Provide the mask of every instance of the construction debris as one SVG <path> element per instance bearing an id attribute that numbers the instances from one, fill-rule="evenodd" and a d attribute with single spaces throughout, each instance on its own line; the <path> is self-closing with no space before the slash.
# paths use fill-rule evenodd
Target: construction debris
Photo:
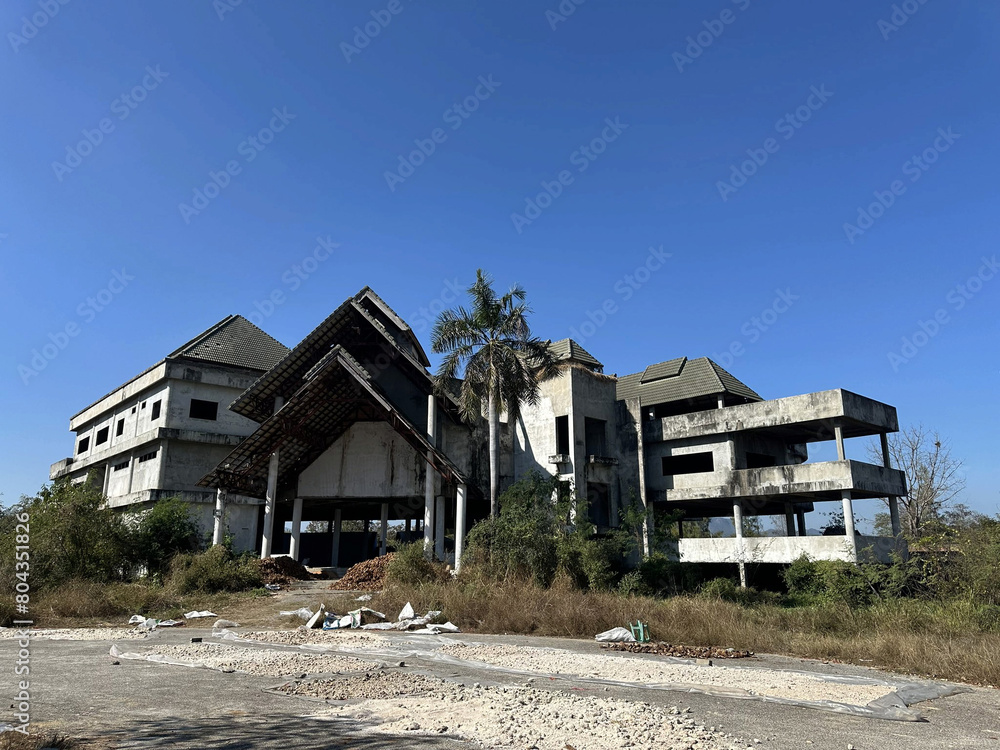
<path id="1" fill-rule="evenodd" d="M 381 590 L 385 585 L 389 563 L 394 558 L 394 553 L 390 553 L 384 556 L 360 562 L 348 569 L 344 576 L 331 584 L 330 589 L 346 591 L 350 590 L 371 591 Z"/>
<path id="2" fill-rule="evenodd" d="M 663 642 L 640 643 L 628 642 L 618 642 L 616 643 L 602 643 L 602 648 L 610 650 L 659 655 L 693 659 L 728 659 L 753 657 L 755 652 L 730 648 L 706 647 L 694 647 L 679 645 L 674 645 Z"/>
<path id="3" fill-rule="evenodd" d="M 279 556 L 261 560 L 260 567 L 262 578 L 265 584 L 280 585 L 286 585 L 296 580 L 313 580 L 319 577 L 309 572 L 302 564 L 287 556 Z"/>

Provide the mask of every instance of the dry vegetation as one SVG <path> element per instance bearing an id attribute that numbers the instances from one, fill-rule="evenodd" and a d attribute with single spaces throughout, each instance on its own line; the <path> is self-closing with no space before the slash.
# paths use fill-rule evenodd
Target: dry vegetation
<path id="1" fill-rule="evenodd" d="M 393 612 L 409 600 L 417 610 L 435 608 L 466 632 L 509 633 L 589 638 L 602 631 L 640 619 L 649 623 L 653 638 L 677 644 L 734 648 L 873 666 L 911 674 L 993 686 L 1000 685 L 1000 633 L 976 631 L 961 604 L 901 600 L 858 610 L 836 604 L 788 608 L 772 605 L 746 606 L 720 600 L 690 596 L 668 598 L 626 597 L 610 592 L 582 592 L 560 582 L 546 590 L 525 582 L 493 585 L 431 583 L 412 586 L 394 586 L 374 598 L 372 607 Z"/>

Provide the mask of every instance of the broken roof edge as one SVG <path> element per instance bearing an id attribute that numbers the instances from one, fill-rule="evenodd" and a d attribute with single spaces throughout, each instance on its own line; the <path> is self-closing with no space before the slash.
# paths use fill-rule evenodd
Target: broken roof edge
<path id="1" fill-rule="evenodd" d="M 413 330 L 398 313 L 395 312 L 370 286 L 366 285 L 355 297 L 356 300 L 367 297 L 373 300 L 386 314 L 392 318 L 394 323 L 403 331 L 414 345 L 419 355 L 420 364 L 426 367 L 430 368 L 430 361 L 421 343 Z"/>

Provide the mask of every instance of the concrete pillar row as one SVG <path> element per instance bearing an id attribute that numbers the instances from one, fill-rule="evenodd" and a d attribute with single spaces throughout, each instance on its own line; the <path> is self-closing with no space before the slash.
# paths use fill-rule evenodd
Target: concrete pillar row
<path id="1" fill-rule="evenodd" d="M 331 557 L 331 567 L 335 568 L 339 567 L 339 553 L 341 537 L 342 523 L 342 510 L 338 508 L 334 512 L 333 531 Z"/>
<path id="2" fill-rule="evenodd" d="M 385 556 L 387 551 L 387 535 L 388 527 L 389 505 L 386 501 L 381 505 L 380 542 L 380 556 Z"/>
<path id="3" fill-rule="evenodd" d="M 269 558 L 271 554 L 274 529 L 274 521 L 277 490 L 278 471 L 280 459 L 280 451 L 277 450 L 271 454 L 269 462 L 266 494 L 265 496 L 264 521 L 261 544 L 261 559 Z M 274 400 L 274 413 L 278 412 L 285 402 L 281 396 L 276 396 Z"/>
<path id="4" fill-rule="evenodd" d="M 426 468 L 425 487 L 424 523 L 423 529 L 424 533 L 424 552 L 427 557 L 432 557 L 434 550 L 435 471 L 433 466 L 429 460 Z M 427 436 L 432 446 L 436 444 L 435 440 L 437 415 L 437 406 L 435 397 L 432 392 L 428 397 L 428 431 Z"/>
<path id="5" fill-rule="evenodd" d="M 734 524 L 737 542 L 737 557 L 740 579 L 740 586 L 745 589 L 747 584 L 745 562 L 745 551 L 743 539 L 743 508 L 740 500 L 736 500 L 733 505 L 734 517 Z"/>
<path id="6" fill-rule="evenodd" d="M 224 542 L 224 527 L 225 505 L 226 499 L 224 490 L 220 487 L 217 488 L 216 499 L 214 514 L 213 537 L 213 546 L 219 545 Z"/>
<path id="7" fill-rule="evenodd" d="M 264 513 L 264 525 L 262 534 L 261 559 L 268 559 L 271 555 L 275 520 L 278 471 L 280 459 L 280 452 L 276 451 L 270 455 Z"/>
<path id="8" fill-rule="evenodd" d="M 291 535 L 289 553 L 294 560 L 299 561 L 301 549 L 301 529 L 303 506 L 303 498 L 295 498 L 293 502 L 292 518 L 291 523 Z"/>
<path id="9" fill-rule="evenodd" d="M 460 483 L 457 488 L 456 499 L 456 517 L 455 540 L 455 564 L 454 569 L 456 573 L 460 571 L 461 566 L 461 562 L 465 544 L 467 499 L 467 487 L 465 483 Z"/>

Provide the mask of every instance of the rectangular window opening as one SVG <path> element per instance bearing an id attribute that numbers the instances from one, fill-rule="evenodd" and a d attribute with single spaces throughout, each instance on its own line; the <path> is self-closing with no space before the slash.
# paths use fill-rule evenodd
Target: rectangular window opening
<path id="1" fill-rule="evenodd" d="M 97 431 L 95 442 L 95 445 L 100 445 L 107 442 L 109 435 L 110 427 L 104 427 Z"/>
<path id="2" fill-rule="evenodd" d="M 130 461 L 126 459 L 126 461 L 113 465 L 113 471 L 117 472 L 128 468 Z"/>
<path id="3" fill-rule="evenodd" d="M 218 406 L 217 402 L 195 399 L 191 399 L 189 417 L 195 419 L 209 420 L 213 421 L 217 420 Z"/>
<path id="4" fill-rule="evenodd" d="M 161 411 L 161 400 L 157 400 L 152 404 L 151 415 L 150 419 L 155 421 L 159 418 Z"/>
<path id="5" fill-rule="evenodd" d="M 139 456 L 137 461 L 140 463 L 147 462 L 156 458 L 158 454 L 158 449 Z"/>
<path id="6" fill-rule="evenodd" d="M 662 457 L 662 471 L 664 476 L 710 472 L 714 471 L 714 460 L 713 453 L 709 451 L 697 453 Z"/>
<path id="7" fill-rule="evenodd" d="M 77 450 L 77 455 L 87 451 L 89 448 L 90 437 L 86 437 L 79 440 Z"/>
<path id="8" fill-rule="evenodd" d="M 594 456 L 607 456 L 606 437 L 606 421 L 587 417 L 585 420 L 585 434 L 586 454 Z"/>
<path id="9" fill-rule="evenodd" d="M 748 452 L 746 454 L 746 463 L 748 469 L 763 468 L 776 466 L 777 461 L 776 457 L 765 454 Z"/>
<path id="10" fill-rule="evenodd" d="M 124 430 L 124 423 L 125 421 L 123 417 L 117 421 L 115 436 L 117 437 L 122 435 Z"/>
<path id="11" fill-rule="evenodd" d="M 603 483 L 587 482 L 588 517 L 590 521 L 599 528 L 606 528 L 611 526 L 611 513 L 609 485 Z"/>
<path id="12" fill-rule="evenodd" d="M 556 453 L 566 455 L 570 454 L 569 420 L 569 416 L 559 416 L 555 418 L 556 438 Z"/>

